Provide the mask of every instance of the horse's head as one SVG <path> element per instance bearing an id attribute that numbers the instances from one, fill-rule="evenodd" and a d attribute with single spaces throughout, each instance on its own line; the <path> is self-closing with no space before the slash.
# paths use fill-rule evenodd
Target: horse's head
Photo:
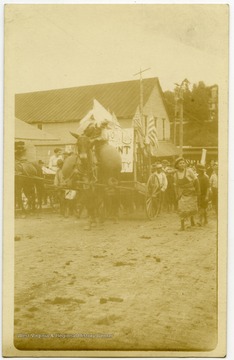
<path id="1" fill-rule="evenodd" d="M 91 139 L 86 136 L 81 136 L 77 134 L 73 133 L 71 133 L 77 140 L 77 147 L 78 155 L 81 161 L 84 163 L 88 161 L 89 161 L 90 149 L 91 151 L 92 144 L 90 140 Z"/>

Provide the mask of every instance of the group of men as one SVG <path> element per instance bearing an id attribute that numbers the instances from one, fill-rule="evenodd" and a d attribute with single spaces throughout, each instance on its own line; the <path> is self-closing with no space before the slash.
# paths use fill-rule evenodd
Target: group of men
<path id="1" fill-rule="evenodd" d="M 197 192 L 199 212 L 199 224 L 207 224 L 207 208 L 209 203 L 211 202 L 216 215 L 218 211 L 218 164 L 213 159 L 208 166 L 201 164 L 186 164 L 193 172 L 198 181 L 199 190 Z M 169 212 L 177 210 L 177 206 L 176 185 L 176 168 L 172 167 L 170 163 L 166 160 L 161 161 L 163 162 L 156 162 L 151 167 L 152 173 L 149 178 L 147 187 L 151 189 L 151 195 L 157 194 L 160 204 L 160 211 L 165 211 Z M 160 187 L 160 193 L 158 190 Z"/>

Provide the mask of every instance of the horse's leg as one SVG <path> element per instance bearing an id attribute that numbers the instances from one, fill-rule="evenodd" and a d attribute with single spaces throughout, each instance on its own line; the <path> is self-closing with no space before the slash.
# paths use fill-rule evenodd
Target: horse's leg
<path id="1" fill-rule="evenodd" d="M 31 209 L 33 211 L 35 211 L 36 205 L 35 207 L 36 203 L 36 189 L 34 184 L 33 183 L 30 187 L 30 193 Z"/>
<path id="2" fill-rule="evenodd" d="M 101 189 L 95 196 L 96 202 L 95 201 L 95 206 L 96 216 L 100 224 L 103 224 L 105 220 L 106 216 L 106 212 L 107 208 L 106 200 L 105 191 Z"/>
<path id="3" fill-rule="evenodd" d="M 22 188 L 21 183 L 20 185 L 16 185 L 15 188 L 15 201 L 18 205 L 19 210 L 21 210 L 24 215 L 25 213 L 25 209 L 23 205 L 22 192 Z"/>
<path id="4" fill-rule="evenodd" d="M 112 205 L 111 203 L 113 213 L 114 221 L 114 223 L 118 223 L 119 217 L 119 212 L 120 204 L 119 193 L 116 189 L 115 192 L 115 193 L 113 197 L 112 198 Z"/>
<path id="5" fill-rule="evenodd" d="M 41 209 L 42 207 L 42 203 L 43 189 L 43 185 L 39 184 L 37 184 L 36 187 L 37 196 L 38 204 L 38 208 Z"/>
<path id="6" fill-rule="evenodd" d="M 88 216 L 88 222 L 85 227 L 84 229 L 86 230 L 90 230 L 91 228 L 92 223 L 95 221 L 95 213 L 94 208 L 95 210 L 94 201 L 94 200 L 89 192 L 91 190 L 84 190 L 84 201 Z"/>

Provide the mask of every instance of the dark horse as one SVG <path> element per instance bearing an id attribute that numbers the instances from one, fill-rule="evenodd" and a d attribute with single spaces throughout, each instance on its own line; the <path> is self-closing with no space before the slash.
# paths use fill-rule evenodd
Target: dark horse
<path id="1" fill-rule="evenodd" d="M 98 216 L 103 221 L 108 205 L 114 213 L 113 216 L 117 216 L 118 204 L 118 197 L 116 189 L 118 183 L 122 165 L 121 158 L 117 150 L 106 141 L 99 140 L 97 141 L 91 139 L 87 136 L 80 136 L 73 133 L 71 134 L 77 138 L 77 151 L 78 155 L 73 154 L 65 160 L 62 171 L 69 186 L 73 186 L 77 180 L 79 184 L 79 188 L 81 188 L 80 195 L 88 213 L 90 221 L 88 229 Z"/>
<path id="2" fill-rule="evenodd" d="M 15 165 L 15 202 L 22 211 L 25 212 L 26 208 L 28 208 L 31 210 L 35 210 L 36 206 L 36 199 L 37 199 L 39 207 L 41 207 L 43 188 L 44 188 L 43 179 L 40 179 L 41 173 L 39 166 L 37 168 L 37 165 L 27 161 L 17 160 L 16 158 Z M 27 202 L 27 206 L 23 200 L 23 193 Z"/>

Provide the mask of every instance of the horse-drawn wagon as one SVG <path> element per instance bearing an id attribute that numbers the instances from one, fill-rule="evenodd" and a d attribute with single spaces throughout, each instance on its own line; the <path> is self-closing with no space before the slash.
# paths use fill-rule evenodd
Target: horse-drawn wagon
<path id="1" fill-rule="evenodd" d="M 108 211 L 106 208 L 111 202 L 112 211 L 115 216 L 119 208 L 123 208 L 125 211 L 132 210 L 139 206 L 143 206 L 149 219 L 152 220 L 158 215 L 160 207 L 160 190 L 153 193 L 148 181 L 151 171 L 150 155 L 142 148 L 138 142 L 137 132 L 134 128 L 122 129 L 119 124 L 115 123 L 105 129 L 106 121 L 103 126 L 97 126 L 91 121 L 85 130 L 80 134 L 72 134 L 77 140 L 77 154 L 73 154 L 73 156 L 64 163 L 63 171 L 70 187 L 84 193 L 84 187 L 92 192 L 92 195 L 88 202 L 100 195 L 101 201 L 98 207 Z M 83 194 L 87 203 L 87 196 Z M 74 177 L 76 181 L 71 181 Z"/>
<path id="2" fill-rule="evenodd" d="M 149 219 L 152 220 L 157 216 L 160 208 L 160 192 L 152 194 L 148 181 L 151 170 L 150 156 L 143 147 L 139 139 L 139 135 L 134 127 L 126 129 L 121 128 L 117 121 L 99 121 L 99 123 L 93 118 L 86 118 L 81 122 L 77 134 L 71 133 L 77 138 L 76 151 L 64 161 L 62 171 L 65 181 L 62 186 L 58 187 L 54 185 L 53 180 L 40 176 L 32 171 L 25 175 L 24 173 L 16 174 L 16 187 L 18 194 L 24 194 L 25 197 L 31 196 L 33 205 L 35 201 L 31 194 L 26 195 L 22 185 L 22 181 L 30 184 L 29 188 L 34 189 L 37 197 L 40 196 L 40 184 L 43 184 L 44 188 L 52 194 L 58 192 L 58 189 L 68 192 L 70 190 L 75 190 L 78 194 L 78 198 L 82 200 L 90 216 L 94 218 L 97 211 L 104 213 L 110 211 L 115 217 L 120 208 L 124 208 L 127 211 L 138 207 L 143 206 Z M 39 199 L 39 206 L 41 203 L 41 199 Z"/>

